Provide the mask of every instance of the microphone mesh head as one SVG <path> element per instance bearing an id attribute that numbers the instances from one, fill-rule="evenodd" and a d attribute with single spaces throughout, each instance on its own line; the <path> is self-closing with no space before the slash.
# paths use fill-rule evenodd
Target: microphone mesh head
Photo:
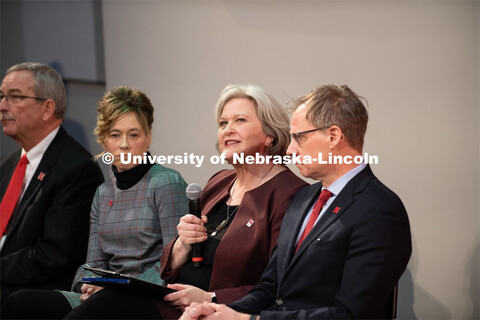
<path id="1" fill-rule="evenodd" d="M 196 200 L 200 198 L 202 191 L 202 187 L 199 185 L 195 183 L 192 183 L 188 185 L 186 189 L 186 193 L 187 197 L 191 200 Z"/>

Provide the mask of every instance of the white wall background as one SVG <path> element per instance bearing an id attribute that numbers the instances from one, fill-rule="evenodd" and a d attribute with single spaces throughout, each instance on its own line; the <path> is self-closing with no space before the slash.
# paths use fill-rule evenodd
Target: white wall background
<path id="1" fill-rule="evenodd" d="M 411 220 L 414 250 L 409 266 L 400 283 L 399 318 L 438 319 L 479 319 L 479 262 L 480 190 L 479 186 L 480 112 L 480 1 L 173 1 L 137 1 L 103 1 L 106 76 L 107 88 L 122 85 L 138 86 L 151 97 L 156 107 L 152 153 L 168 155 L 188 153 L 215 155 L 216 126 L 213 115 L 214 105 L 223 87 L 230 83 L 254 83 L 262 86 L 284 103 L 307 92 L 315 86 L 327 83 L 348 84 L 353 90 L 367 98 L 371 117 L 365 151 L 379 156 L 380 164 L 372 168 L 381 180 L 399 194 L 406 206 Z M 187 181 L 204 185 L 210 175 L 221 168 L 205 164 L 199 169 L 192 166 L 171 165 L 183 174 Z"/>
<path id="2" fill-rule="evenodd" d="M 71 1 L 52 1 L 44 0 L 30 1 L 6 1 L 13 6 L 18 6 L 21 15 L 14 18 L 21 18 L 16 22 L 22 29 L 22 38 L 16 39 L 21 45 L 25 53 L 23 61 L 39 61 L 48 63 L 57 68 L 65 79 L 93 82 L 104 82 L 103 40 L 101 28 L 98 24 L 102 19 L 96 15 L 101 15 L 99 8 L 100 2 L 93 0 Z M 10 34 L 16 30 L 9 30 Z"/>

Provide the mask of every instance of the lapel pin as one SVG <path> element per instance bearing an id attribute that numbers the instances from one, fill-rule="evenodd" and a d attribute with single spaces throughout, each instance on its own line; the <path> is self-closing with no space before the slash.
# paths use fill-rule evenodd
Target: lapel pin
<path id="1" fill-rule="evenodd" d="M 249 227 L 251 227 L 253 225 L 254 221 L 255 220 L 251 219 L 247 222 L 246 226 Z"/>
<path id="2" fill-rule="evenodd" d="M 43 181 L 44 177 L 45 177 L 45 173 L 44 172 L 40 172 L 40 173 L 37 178 L 39 181 Z"/>
<path id="3" fill-rule="evenodd" d="M 112 206 L 113 204 L 113 200 L 110 200 L 108 206 Z"/>
<path id="4" fill-rule="evenodd" d="M 335 210 L 334 208 L 333 213 L 338 214 L 338 213 L 340 209 L 340 207 L 335 207 Z"/>

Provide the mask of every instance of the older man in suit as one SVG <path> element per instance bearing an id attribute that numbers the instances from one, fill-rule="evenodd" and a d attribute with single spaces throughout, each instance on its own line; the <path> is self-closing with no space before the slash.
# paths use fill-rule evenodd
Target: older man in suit
<path id="1" fill-rule="evenodd" d="M 97 186 L 103 182 L 103 177 L 97 164 L 92 161 L 92 155 L 65 132 L 61 125 L 66 111 L 66 91 L 60 75 L 49 66 L 37 63 L 21 63 L 8 69 L 0 87 L 0 106 L 1 122 L 4 134 L 11 137 L 20 145 L 21 149 L 0 159 L 1 198 L 0 211 L 0 274 L 2 303 L 11 292 L 26 288 L 69 289 L 77 267 L 83 263 L 86 255 L 89 227 L 89 215 L 91 203 Z"/>
<path id="2" fill-rule="evenodd" d="M 327 85 L 315 89 L 297 102 L 291 121 L 292 140 L 288 152 L 302 157 L 304 163 L 298 165 L 301 175 L 321 181 L 297 192 L 285 214 L 276 249 L 258 285 L 244 297 L 229 306 L 212 304 L 192 305 L 184 312 L 183 319 L 243 319 L 320 319 L 353 318 L 358 319 L 391 318 L 389 307 L 390 298 L 395 286 L 405 269 L 411 254 L 411 237 L 407 213 L 400 199 L 376 178 L 367 164 L 355 164 L 352 160 L 361 156 L 368 119 L 367 111 L 360 98 L 346 86 Z"/>

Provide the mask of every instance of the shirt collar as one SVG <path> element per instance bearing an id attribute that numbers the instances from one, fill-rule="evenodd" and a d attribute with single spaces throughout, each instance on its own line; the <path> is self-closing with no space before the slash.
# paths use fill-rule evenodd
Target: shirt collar
<path id="1" fill-rule="evenodd" d="M 59 126 L 53 130 L 41 141 L 31 149 L 28 153 L 23 149 L 22 148 L 21 156 L 22 156 L 27 153 L 27 158 L 29 161 L 29 165 L 36 169 L 38 166 L 46 150 L 58 132 L 60 128 L 60 126 Z"/>
<path id="2" fill-rule="evenodd" d="M 345 186 L 350 180 L 367 166 L 366 164 L 362 163 L 348 172 L 343 175 L 331 184 L 327 189 L 334 195 L 338 195 Z"/>

